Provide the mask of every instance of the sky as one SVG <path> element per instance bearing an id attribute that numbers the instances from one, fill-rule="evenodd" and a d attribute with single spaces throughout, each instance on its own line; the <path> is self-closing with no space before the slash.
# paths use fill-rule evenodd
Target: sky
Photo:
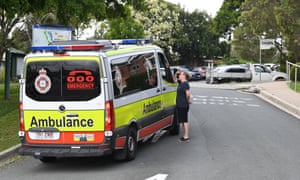
<path id="1" fill-rule="evenodd" d="M 217 16 L 216 15 L 216 13 L 220 8 L 222 6 L 223 0 L 164 0 L 175 4 L 180 4 L 180 6 L 184 8 L 190 12 L 192 12 L 196 9 L 200 10 L 201 11 L 205 11 L 210 15 L 213 17 Z"/>

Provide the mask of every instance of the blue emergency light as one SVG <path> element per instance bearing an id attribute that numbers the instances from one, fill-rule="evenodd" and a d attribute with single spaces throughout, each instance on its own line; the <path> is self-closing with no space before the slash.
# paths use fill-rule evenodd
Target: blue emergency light
<path id="1" fill-rule="evenodd" d="M 124 45 L 129 44 L 127 45 L 134 44 L 145 44 L 150 43 L 150 39 L 120 39 L 116 40 L 112 40 L 112 43 L 115 44 L 120 44 Z"/>
<path id="2" fill-rule="evenodd" d="M 64 46 L 50 45 L 52 46 L 33 46 L 31 47 L 31 51 L 59 51 L 64 50 Z"/>
<path id="3" fill-rule="evenodd" d="M 122 44 L 145 44 L 150 43 L 150 40 L 148 39 L 124 39 L 126 40 L 122 40 Z"/>
<path id="4" fill-rule="evenodd" d="M 53 45 L 43 46 L 33 46 L 31 47 L 31 51 L 70 51 L 91 50 L 110 49 L 111 49 L 113 44 L 116 45 L 135 45 L 133 44 L 141 45 L 145 44 L 150 43 L 150 39 L 120 39 L 116 40 L 106 40 L 86 41 L 81 41 L 83 40 L 77 41 L 66 41 L 54 42 Z"/>

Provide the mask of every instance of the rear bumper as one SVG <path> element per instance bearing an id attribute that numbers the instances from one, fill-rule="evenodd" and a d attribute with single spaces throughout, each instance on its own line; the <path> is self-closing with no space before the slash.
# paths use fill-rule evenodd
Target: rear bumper
<path id="1" fill-rule="evenodd" d="M 25 155 L 32 156 L 36 158 L 49 157 L 87 157 L 102 156 L 111 154 L 112 152 L 111 148 L 105 147 L 107 148 L 102 148 L 98 146 L 84 146 L 78 147 L 80 146 L 74 146 L 72 149 L 72 146 L 66 147 L 26 147 L 22 146 L 17 152 L 21 155 Z"/>

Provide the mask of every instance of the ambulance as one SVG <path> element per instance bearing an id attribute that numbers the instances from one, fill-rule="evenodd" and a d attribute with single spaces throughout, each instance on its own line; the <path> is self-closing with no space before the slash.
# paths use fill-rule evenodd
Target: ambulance
<path id="1" fill-rule="evenodd" d="M 151 44 L 144 44 L 145 40 L 127 40 L 107 41 L 103 40 L 91 41 L 66 41 L 47 46 L 33 46 L 30 53 L 24 59 L 24 71 L 20 81 L 20 127 L 19 136 L 22 144 L 18 154 L 32 156 L 44 162 L 51 162 L 62 157 L 85 157 L 111 155 L 118 160 L 133 160 L 137 153 L 138 142 L 145 141 L 166 130 L 171 134 L 178 134 L 179 128 L 175 106 L 176 88 L 167 58 L 159 47 Z"/>

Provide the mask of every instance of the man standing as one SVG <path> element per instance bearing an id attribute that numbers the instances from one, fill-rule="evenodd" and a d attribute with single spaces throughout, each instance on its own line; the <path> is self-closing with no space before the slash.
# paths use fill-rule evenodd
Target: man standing
<path id="1" fill-rule="evenodd" d="M 183 128 L 183 136 L 178 140 L 181 142 L 189 142 L 189 128 L 188 117 L 189 105 L 192 103 L 190 99 L 190 87 L 188 82 L 189 76 L 186 72 L 182 71 L 177 71 L 175 75 L 175 80 L 177 80 L 178 84 L 177 90 L 176 103 L 177 110 L 179 123 L 181 123 Z"/>

